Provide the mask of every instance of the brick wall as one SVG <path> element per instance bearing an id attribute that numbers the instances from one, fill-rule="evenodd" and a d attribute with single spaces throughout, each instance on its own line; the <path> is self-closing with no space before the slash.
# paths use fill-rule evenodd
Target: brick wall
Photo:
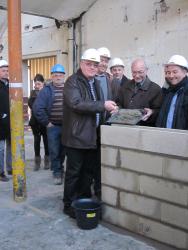
<path id="1" fill-rule="evenodd" d="M 163 242 L 182 249 L 188 249 L 188 131 L 141 127 L 135 126 L 102 126 L 101 131 L 102 154 L 101 158 L 102 168 L 102 198 L 104 202 L 104 220 L 156 240 Z"/>

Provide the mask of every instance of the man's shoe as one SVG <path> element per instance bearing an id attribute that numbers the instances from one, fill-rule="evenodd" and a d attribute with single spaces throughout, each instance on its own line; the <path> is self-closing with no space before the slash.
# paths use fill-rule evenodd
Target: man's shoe
<path id="1" fill-rule="evenodd" d="M 76 217 L 75 213 L 74 208 L 71 207 L 69 206 L 70 207 L 64 206 L 63 212 L 70 217 L 74 219 L 76 218 Z"/>
<path id="2" fill-rule="evenodd" d="M 3 173 L 1 174 L 0 175 L 0 181 L 4 182 L 8 182 L 9 180 L 9 178 Z"/>
<path id="3" fill-rule="evenodd" d="M 12 175 L 12 170 L 9 170 L 7 171 L 8 175 Z"/>
<path id="4" fill-rule="evenodd" d="M 61 177 L 54 177 L 54 185 L 61 185 L 63 182 Z"/>

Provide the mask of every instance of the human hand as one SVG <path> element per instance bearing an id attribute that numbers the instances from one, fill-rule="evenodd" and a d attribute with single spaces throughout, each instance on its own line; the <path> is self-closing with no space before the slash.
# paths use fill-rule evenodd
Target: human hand
<path id="1" fill-rule="evenodd" d="M 117 107 L 116 105 L 112 111 L 110 111 L 111 116 L 112 115 L 118 113 L 119 109 L 118 105 Z"/>
<path id="2" fill-rule="evenodd" d="M 117 105 L 114 101 L 108 100 L 109 101 L 105 101 L 104 105 L 105 109 L 106 110 L 110 112 L 116 111 L 115 110 L 119 107 Z"/>
<path id="3" fill-rule="evenodd" d="M 149 117 L 153 114 L 153 110 L 149 108 L 144 108 L 144 114 L 142 118 L 142 121 L 147 121 Z"/>

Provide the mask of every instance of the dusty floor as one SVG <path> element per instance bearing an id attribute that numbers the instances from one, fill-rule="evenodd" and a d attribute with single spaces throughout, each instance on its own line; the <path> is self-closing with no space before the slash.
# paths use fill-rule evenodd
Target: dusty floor
<path id="1" fill-rule="evenodd" d="M 107 228 L 103 223 L 98 225 L 97 229 L 87 230 L 82 230 L 78 228 L 75 221 L 62 213 L 62 186 L 54 186 L 51 171 L 41 169 L 37 172 L 33 172 L 33 165 L 32 161 L 27 161 L 26 167 L 27 181 L 27 201 L 20 203 L 13 202 L 12 181 L 6 183 L 0 182 L 0 250 L 129 250 L 142 250 L 161 249 L 165 250 L 173 248 L 155 244 L 155 248 L 151 246 L 154 243 L 150 242 L 145 243 L 139 239 L 139 240 L 134 237 L 126 235 L 116 229 Z M 28 160 L 33 158 L 32 146 L 32 137 L 30 133 L 28 133 L 25 139 L 26 149 L 26 159 Z"/>

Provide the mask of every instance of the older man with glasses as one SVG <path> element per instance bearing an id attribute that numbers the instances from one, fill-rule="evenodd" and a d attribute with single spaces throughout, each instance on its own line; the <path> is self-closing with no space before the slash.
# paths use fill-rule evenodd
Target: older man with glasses
<path id="1" fill-rule="evenodd" d="M 148 69 L 144 60 L 139 58 L 139 59 L 134 60 L 131 66 L 132 75 L 133 79 L 122 86 L 119 91 L 118 98 L 118 103 L 121 108 L 130 109 L 142 109 L 144 113 L 142 120 L 138 125 L 154 126 L 162 101 L 162 92 L 160 86 L 149 79 L 147 75 Z"/>
<path id="2" fill-rule="evenodd" d="M 67 164 L 64 187 L 64 213 L 68 214 L 71 217 L 75 217 L 74 212 L 71 206 L 72 201 L 78 198 L 86 198 L 91 197 L 91 186 L 94 171 L 98 168 L 96 165 L 101 163 L 95 159 L 100 159 L 99 154 L 100 153 L 98 141 L 99 140 L 98 133 L 100 124 L 102 124 L 104 120 L 104 111 L 113 112 L 117 107 L 113 101 L 105 101 L 99 81 L 95 78 L 100 60 L 100 55 L 96 49 L 88 49 L 82 55 L 79 69 L 76 73 L 69 77 L 65 83 L 64 94 L 64 104 L 63 102 L 64 117 L 62 131 L 62 142 L 65 147 L 66 145 Z"/>

